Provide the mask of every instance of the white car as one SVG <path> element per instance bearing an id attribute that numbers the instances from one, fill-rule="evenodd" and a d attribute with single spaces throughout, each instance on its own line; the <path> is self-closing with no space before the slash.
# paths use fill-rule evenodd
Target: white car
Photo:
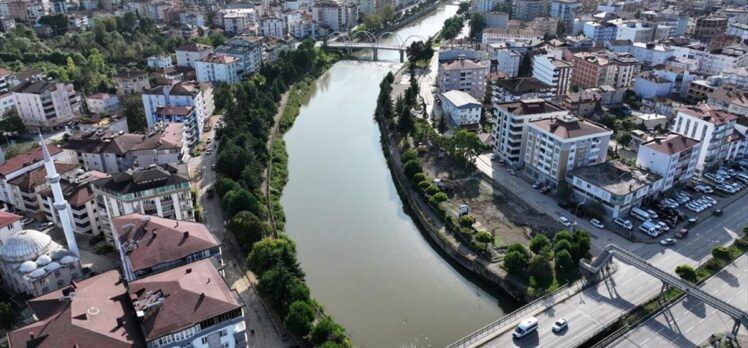
<path id="1" fill-rule="evenodd" d="M 657 223 L 662 231 L 666 232 L 670 230 L 670 227 L 668 225 L 661 221 L 658 221 Z"/>
<path id="2" fill-rule="evenodd" d="M 604 226 L 601 221 L 600 221 L 596 219 L 591 219 L 590 222 L 590 224 L 597 228 L 604 229 Z"/>
<path id="3" fill-rule="evenodd" d="M 564 318 L 561 318 L 554 322 L 552 329 L 552 332 L 557 333 L 561 332 L 566 329 L 567 329 L 568 325 L 568 321 Z"/>
<path id="4" fill-rule="evenodd" d="M 696 192 L 705 193 L 713 193 L 713 189 L 710 186 L 706 185 L 698 185 L 694 187 L 694 189 Z"/>
<path id="5" fill-rule="evenodd" d="M 567 227 L 571 226 L 571 221 L 567 218 L 565 216 L 561 216 L 559 217 L 559 221 L 563 226 Z"/>
<path id="6" fill-rule="evenodd" d="M 33 220 L 35 219 L 28 217 L 27 218 L 23 218 L 21 221 L 22 225 L 27 225 L 35 221 Z"/>
<path id="7" fill-rule="evenodd" d="M 633 224 L 628 220 L 623 219 L 619 218 L 615 218 L 614 221 L 617 224 L 629 230 L 633 229 Z"/>

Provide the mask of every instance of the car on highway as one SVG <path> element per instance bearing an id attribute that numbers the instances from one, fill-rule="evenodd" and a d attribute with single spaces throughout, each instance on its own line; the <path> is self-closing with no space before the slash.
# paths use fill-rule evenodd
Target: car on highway
<path id="1" fill-rule="evenodd" d="M 215 170 L 216 168 L 216 164 L 212 164 L 211 167 L 212 170 Z"/>
<path id="2" fill-rule="evenodd" d="M 532 184 L 532 188 L 535 189 L 539 189 L 543 186 L 542 185 L 540 182 L 536 182 Z"/>
<path id="3" fill-rule="evenodd" d="M 564 216 L 560 216 L 558 220 L 563 226 L 567 227 L 571 226 L 571 221 L 567 218 Z"/>
<path id="4" fill-rule="evenodd" d="M 516 171 L 513 169 L 509 168 L 508 170 L 507 168 L 507 173 L 509 173 L 511 175 L 516 175 Z"/>
<path id="5" fill-rule="evenodd" d="M 628 220 L 623 219 L 619 218 L 615 218 L 614 221 L 616 224 L 628 230 L 632 230 L 633 228 L 633 224 Z"/>
<path id="6" fill-rule="evenodd" d="M 687 237 L 689 230 L 684 228 L 685 229 L 681 229 L 674 234 L 675 237 L 679 239 L 682 239 Z"/>
<path id="7" fill-rule="evenodd" d="M 712 214 L 715 216 L 719 216 L 723 215 L 723 210 L 721 209 L 718 209 L 714 210 Z"/>
<path id="8" fill-rule="evenodd" d="M 24 225 L 24 226 L 34 222 L 34 219 L 29 217 L 26 217 L 21 220 L 22 225 Z"/>
<path id="9" fill-rule="evenodd" d="M 560 333 L 568 328 L 568 322 L 565 318 L 561 318 L 554 322 L 554 323 L 552 327 L 552 332 L 556 333 Z"/>
<path id="10" fill-rule="evenodd" d="M 600 220 L 594 218 L 590 220 L 590 224 L 597 228 L 604 229 L 604 226 Z"/>
<path id="11" fill-rule="evenodd" d="M 671 238 L 666 238 L 659 241 L 659 244 L 663 246 L 670 246 L 675 244 L 676 243 L 675 239 Z"/>
<path id="12" fill-rule="evenodd" d="M 524 337 L 536 331 L 538 327 L 538 319 L 534 317 L 529 317 L 531 318 L 525 319 L 521 322 L 517 326 L 512 334 L 515 339 L 519 339 Z"/>

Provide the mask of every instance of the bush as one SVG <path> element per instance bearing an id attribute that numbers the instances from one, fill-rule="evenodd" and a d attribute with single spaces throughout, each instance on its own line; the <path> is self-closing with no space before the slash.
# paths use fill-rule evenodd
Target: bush
<path id="1" fill-rule="evenodd" d="M 438 186 L 432 184 L 426 189 L 426 193 L 429 195 L 434 195 L 437 193 L 441 192 L 441 191 Z"/>
<path id="2" fill-rule="evenodd" d="M 529 259 L 530 256 L 528 250 L 521 244 L 517 243 L 513 243 L 507 246 L 506 252 L 507 254 L 513 251 L 515 251 L 523 255 L 525 259 Z"/>
<path id="3" fill-rule="evenodd" d="M 683 264 L 676 267 L 675 271 L 677 275 L 681 277 L 683 279 L 690 282 L 695 283 L 698 281 L 698 277 L 697 273 L 695 269 L 689 265 L 687 265 Z"/>
<path id="4" fill-rule="evenodd" d="M 712 256 L 716 259 L 725 261 L 729 261 L 731 259 L 730 250 L 727 248 L 723 246 L 718 246 L 713 249 L 712 250 Z"/>
<path id="5" fill-rule="evenodd" d="M 422 190 L 424 190 L 424 191 L 431 186 L 431 185 L 432 184 L 425 180 L 418 182 L 417 186 Z M 417 173 L 416 176 L 420 174 L 423 174 L 421 173 Z"/>
<path id="6" fill-rule="evenodd" d="M 408 162 L 412 160 L 416 160 L 418 159 L 417 152 L 415 149 L 409 149 L 402 153 L 401 158 L 401 162 L 404 163 Z"/>
<path id="7" fill-rule="evenodd" d="M 530 277 L 534 280 L 536 287 L 543 289 L 547 289 L 553 282 L 554 278 L 554 272 L 549 260 L 545 257 L 541 255 L 534 255 L 530 261 L 528 270 Z"/>
<path id="8" fill-rule="evenodd" d="M 312 330 L 310 336 L 310 341 L 315 347 L 324 344 L 329 341 L 335 343 L 342 344 L 345 339 L 344 331 L 342 327 L 329 318 L 326 317 L 317 323 Z"/>
<path id="9" fill-rule="evenodd" d="M 490 232 L 483 230 L 481 230 L 476 234 L 475 239 L 480 242 L 485 243 L 489 243 L 493 241 L 493 237 L 494 237 Z"/>
<path id="10" fill-rule="evenodd" d="M 555 266 L 558 273 L 564 273 L 568 272 L 573 269 L 574 265 L 574 261 L 570 254 L 567 250 L 562 250 L 555 254 Z"/>
<path id="11" fill-rule="evenodd" d="M 311 331 L 313 322 L 315 318 L 314 310 L 307 302 L 299 301 L 295 301 L 289 306 L 289 311 L 284 320 L 285 326 L 293 333 L 301 337 L 305 336 Z"/>
<path id="12" fill-rule="evenodd" d="M 467 215 L 463 215 L 459 218 L 459 222 L 460 226 L 465 227 L 470 227 L 475 223 L 475 219 L 469 215 L 465 214 Z"/>
<path id="13" fill-rule="evenodd" d="M 739 249 L 743 251 L 744 251 L 748 250 L 748 240 L 747 240 L 744 238 L 740 238 L 735 240 L 735 244 L 734 245 Z"/>
<path id="14" fill-rule="evenodd" d="M 544 235 L 542 234 L 536 234 L 530 241 L 530 249 L 533 253 L 538 254 L 542 250 L 546 248 L 550 247 L 550 242 L 548 238 Z"/>
<path id="15" fill-rule="evenodd" d="M 413 177 L 413 181 L 419 183 L 424 181 L 428 182 L 424 173 L 416 173 Z"/>
<path id="16" fill-rule="evenodd" d="M 440 192 L 433 195 L 433 200 L 438 203 L 441 203 L 447 200 L 448 199 L 447 195 L 443 192 Z"/>
<path id="17" fill-rule="evenodd" d="M 572 244 L 569 241 L 565 240 L 560 240 L 555 243 L 554 248 L 554 252 L 557 253 L 563 250 L 565 250 L 571 254 L 573 250 Z"/>
<path id="18" fill-rule="evenodd" d="M 527 256 L 516 250 L 512 250 L 507 252 L 504 256 L 503 262 L 505 267 L 510 274 L 519 275 L 523 272 L 528 260 Z"/>
<path id="19" fill-rule="evenodd" d="M 422 172 L 422 168 L 420 164 L 417 160 L 412 160 L 408 162 L 406 162 L 403 166 L 403 171 L 406 176 L 410 178 L 413 178 L 415 174 L 420 173 Z"/>
<path id="20" fill-rule="evenodd" d="M 561 230 L 554 235 L 554 244 L 558 243 L 559 241 L 564 240 L 571 242 L 572 241 L 572 237 L 569 231 L 565 230 Z"/>

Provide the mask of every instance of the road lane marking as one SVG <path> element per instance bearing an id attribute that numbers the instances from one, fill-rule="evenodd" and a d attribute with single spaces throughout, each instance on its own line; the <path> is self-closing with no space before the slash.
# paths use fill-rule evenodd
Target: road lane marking
<path id="1" fill-rule="evenodd" d="M 686 331 L 685 329 L 685 332 L 689 332 L 695 327 L 693 326 L 689 327 Z"/>

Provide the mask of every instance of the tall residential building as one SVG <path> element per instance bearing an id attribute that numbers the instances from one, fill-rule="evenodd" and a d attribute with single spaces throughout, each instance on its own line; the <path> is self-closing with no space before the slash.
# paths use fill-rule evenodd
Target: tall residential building
<path id="1" fill-rule="evenodd" d="M 588 21 L 583 24 L 583 29 L 582 31 L 584 35 L 594 41 L 598 46 L 611 41 L 615 40 L 617 36 L 617 26 L 606 21 Z"/>
<path id="2" fill-rule="evenodd" d="M 202 133 L 204 123 L 214 112 L 213 88 L 210 84 L 191 81 L 181 81 L 169 85 L 165 85 L 154 88 L 141 94 L 147 123 L 150 129 L 160 122 L 173 122 L 184 123 L 186 138 L 190 146 L 196 143 Z"/>
<path id="3" fill-rule="evenodd" d="M 554 90 L 557 95 L 563 95 L 567 93 L 569 89 L 572 73 L 572 65 L 569 63 L 549 55 L 539 55 L 534 57 L 533 64 L 533 77 L 543 83 L 553 86 Z"/>
<path id="4" fill-rule="evenodd" d="M 257 15 L 254 8 L 228 8 L 224 9 L 220 9 L 214 18 L 218 19 L 218 24 L 222 26 L 226 32 L 238 34 L 248 31 L 252 26 L 253 24 L 257 23 Z"/>
<path id="5" fill-rule="evenodd" d="M 97 173 L 89 172 L 70 180 L 61 180 L 60 183 L 63 195 L 68 204 L 69 218 L 72 223 L 73 231 L 77 234 L 89 237 L 101 234 L 101 224 L 98 213 L 94 194 L 89 182 L 103 177 L 103 173 Z M 47 189 L 39 193 L 43 201 L 42 206 L 43 212 L 47 221 L 51 221 L 58 227 L 62 227 L 62 220 L 57 212 L 54 208 L 54 195 L 51 189 Z"/>
<path id="6" fill-rule="evenodd" d="M 196 68 L 196 62 L 206 57 L 214 52 L 213 46 L 195 43 L 191 43 L 180 47 L 175 50 L 176 54 L 176 58 L 177 66 L 182 67 L 187 67 Z"/>
<path id="7" fill-rule="evenodd" d="M 547 16 L 549 12 L 549 0 L 513 0 L 511 8 L 512 10 L 512 18 L 526 21 L 530 21 L 537 17 Z"/>
<path id="8" fill-rule="evenodd" d="M 25 212 L 26 214 L 35 215 L 41 212 L 43 198 L 40 194 L 49 188 L 49 184 L 46 178 L 46 168 L 40 167 L 15 178 L 7 182 L 9 188 L 14 201 L 13 205 L 16 210 Z M 78 172 L 77 170 L 79 166 L 77 164 L 67 163 L 55 162 L 55 166 L 58 173 L 65 179 L 71 179 L 75 177 Z"/>
<path id="9" fill-rule="evenodd" d="M 197 81 L 202 82 L 220 82 L 233 83 L 239 81 L 239 62 L 238 58 L 232 55 L 222 54 L 210 54 L 194 63 L 197 76 Z"/>
<path id="10" fill-rule="evenodd" d="M 559 181 L 565 180 L 567 172 L 577 168 L 603 163 L 607 155 L 608 144 L 613 132 L 606 128 L 586 120 L 569 115 L 565 115 L 561 117 L 531 121 L 527 128 L 527 140 L 524 159 L 525 165 L 524 170 L 527 175 L 535 181 L 546 182 L 555 188 Z"/>
<path id="11" fill-rule="evenodd" d="M 358 10 L 355 4 L 351 3 L 340 3 L 335 1 L 328 0 L 324 1 L 316 2 L 312 8 L 313 19 L 317 22 L 319 26 L 323 26 L 328 28 L 332 31 L 347 31 L 351 29 L 357 24 L 358 18 Z"/>
<path id="12" fill-rule="evenodd" d="M 566 29 L 566 33 L 572 33 L 574 25 L 574 21 L 576 14 L 577 9 L 581 6 L 580 2 L 576 0 L 552 0 L 550 6 L 550 16 L 559 19 L 559 21 L 563 23 Z"/>
<path id="13" fill-rule="evenodd" d="M 16 107 L 24 124 L 28 127 L 37 128 L 53 128 L 77 119 L 80 113 L 80 98 L 74 89 L 73 85 L 69 83 L 65 83 L 55 80 L 43 80 L 31 80 L 23 82 L 13 90 L 13 95 Z"/>
<path id="14" fill-rule="evenodd" d="M 258 72 L 262 65 L 262 53 L 263 47 L 262 38 L 256 36 L 240 35 L 227 40 L 224 45 L 217 47 L 215 52 L 233 56 L 238 59 L 237 66 L 237 73 L 242 76 Z"/>
<path id="15" fill-rule="evenodd" d="M 12 206 L 17 204 L 14 198 L 11 186 L 9 182 L 33 170 L 43 167 L 44 163 L 43 160 L 44 156 L 40 147 L 31 151 L 17 155 L 4 161 L 0 166 L 0 201 Z M 62 149 L 58 148 L 54 145 L 49 145 L 49 151 L 53 159 L 56 161 L 71 163 L 67 159 L 67 155 Z"/>
<path id="16" fill-rule="evenodd" d="M 497 69 L 499 72 L 503 72 L 505 74 L 509 77 L 517 77 L 519 72 L 519 68 L 520 62 L 523 56 L 522 54 L 514 50 L 510 49 L 497 49 L 496 52 L 496 59 L 498 64 Z"/>
<path id="17" fill-rule="evenodd" d="M 527 136 L 527 124 L 531 121 L 548 118 L 561 117 L 569 113 L 565 110 L 541 99 L 526 99 L 518 102 L 494 104 L 494 109 L 496 113 L 493 131 L 493 137 L 494 141 L 493 148 L 495 154 L 500 158 L 506 161 L 515 168 L 520 168 L 524 158 L 525 144 Z"/>
<path id="18" fill-rule="evenodd" d="M 498 5 L 503 3 L 503 1 L 497 0 L 471 0 L 471 11 L 476 12 L 483 12 L 481 13 L 492 11 Z"/>
<path id="19" fill-rule="evenodd" d="M 112 219 L 119 216 L 135 213 L 150 215 L 179 220 L 194 221 L 194 215 L 192 201 L 185 165 L 178 166 L 166 165 L 164 166 L 155 166 L 142 170 L 113 173 L 110 177 L 93 181 L 92 186 L 98 204 L 97 209 L 99 213 L 103 232 L 108 243 L 114 245 Z"/>
<path id="20" fill-rule="evenodd" d="M 736 116 L 723 110 L 714 107 L 707 104 L 701 104 L 697 106 L 679 108 L 673 125 L 672 131 L 692 139 L 698 140 L 701 144 L 698 161 L 696 165 L 697 172 L 703 174 L 706 170 L 722 163 L 726 158 L 728 154 L 729 144 L 729 138 L 733 133 L 737 118 Z"/>
<path id="21" fill-rule="evenodd" d="M 213 263 L 221 269 L 223 264 L 221 253 L 220 244 L 206 226 L 199 223 L 167 219 L 154 216 L 138 214 L 128 214 L 112 219 L 113 231 L 115 235 L 115 243 L 121 258 L 124 278 L 128 281 L 142 278 L 203 259 L 212 258 Z"/>
<path id="22" fill-rule="evenodd" d="M 260 31 L 262 36 L 266 37 L 285 38 L 287 33 L 287 28 L 285 24 L 283 19 L 276 17 L 263 17 L 260 21 Z"/>
<path id="23" fill-rule="evenodd" d="M 440 64 L 437 79 L 440 93 L 443 93 L 452 90 L 457 90 L 466 92 L 475 98 L 481 100 L 484 98 L 486 82 L 486 76 L 490 67 L 477 62 L 466 59 L 462 56 L 450 63 Z"/>
<path id="24" fill-rule="evenodd" d="M 583 88 L 593 88 L 605 85 L 609 85 L 615 88 L 631 88 L 636 77 L 641 69 L 641 65 L 638 60 L 628 53 L 617 53 L 613 52 L 599 53 L 580 52 L 573 55 L 573 67 L 571 78 L 571 84 Z"/>
<path id="25" fill-rule="evenodd" d="M 688 19 L 687 30 L 687 34 L 701 41 L 707 42 L 716 36 L 723 35 L 727 30 L 728 18 L 724 17 L 708 16 L 704 16 L 702 17 L 691 17 Z"/>
<path id="26" fill-rule="evenodd" d="M 140 93 L 151 88 L 149 77 L 149 75 L 146 71 L 132 70 L 128 69 L 117 73 L 112 77 L 116 87 L 116 92 L 118 96 L 123 96 L 135 93 Z"/>
<path id="27" fill-rule="evenodd" d="M 637 155 L 636 163 L 638 167 L 646 169 L 663 177 L 664 181 L 660 191 L 666 191 L 675 185 L 685 183 L 695 174 L 700 152 L 701 143 L 698 141 L 679 134 L 669 134 L 664 137 L 656 137 L 655 139 L 642 143 L 639 147 Z"/>

